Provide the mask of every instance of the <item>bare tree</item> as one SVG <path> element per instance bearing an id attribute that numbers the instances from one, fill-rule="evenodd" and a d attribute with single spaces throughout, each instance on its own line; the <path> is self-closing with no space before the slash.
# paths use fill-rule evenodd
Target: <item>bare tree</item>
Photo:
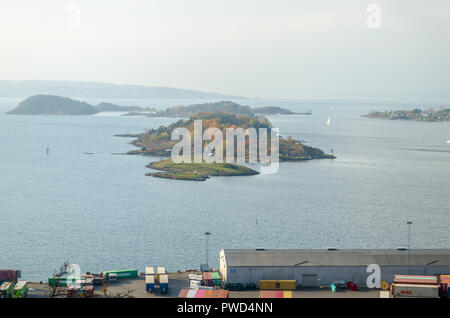
<path id="1" fill-rule="evenodd" d="M 67 288 L 61 282 L 61 278 L 62 278 L 68 274 L 70 267 L 69 261 L 66 260 L 59 268 L 58 270 L 54 270 L 54 272 L 52 276 L 54 279 L 54 284 L 50 285 L 49 283 L 49 296 L 52 298 L 64 296 L 67 296 Z"/>

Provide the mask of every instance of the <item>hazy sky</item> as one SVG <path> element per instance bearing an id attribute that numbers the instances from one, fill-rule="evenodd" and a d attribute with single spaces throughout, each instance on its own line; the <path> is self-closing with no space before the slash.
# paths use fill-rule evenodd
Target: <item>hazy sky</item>
<path id="1" fill-rule="evenodd" d="M 249 96 L 292 98 L 327 98 L 450 99 L 450 0 L 398 0 L 376 1 L 354 0 L 144 0 L 78 0 L 74 1 L 54 0 L 0 0 L 0 79 L 15 79 L 75 80 L 177 87 Z M 373 30 L 367 27 L 368 5 L 374 3 L 381 7 L 381 27 Z M 68 10 L 72 3 L 80 6 L 80 23 L 78 27 L 72 11 Z"/>

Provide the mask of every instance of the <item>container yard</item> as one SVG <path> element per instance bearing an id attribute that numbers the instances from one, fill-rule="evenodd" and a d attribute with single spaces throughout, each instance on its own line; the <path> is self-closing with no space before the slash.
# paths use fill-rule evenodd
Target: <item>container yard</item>
<path id="1" fill-rule="evenodd" d="M 157 297 L 202 298 L 361 298 L 449 298 L 450 271 L 448 250 L 421 250 L 410 251 L 409 267 L 403 264 L 405 254 L 404 250 L 378 250 L 374 252 L 366 250 L 317 250 L 313 251 L 297 250 L 222 250 L 220 254 L 220 269 L 207 269 L 207 271 L 189 270 L 184 272 L 168 273 L 164 266 L 152 267 L 147 265 L 139 275 L 139 269 L 111 270 L 100 273 L 85 273 L 78 277 L 49 277 L 47 282 L 30 282 L 17 280 L 21 274 L 19 270 L 0 270 L 1 275 L 4 280 L 0 286 L 0 298 L 50 297 L 51 291 L 57 288 L 63 291 L 55 297 L 72 297 L 76 298 L 97 297 L 115 297 L 119 295 L 129 297 L 149 298 Z M 367 265 L 374 264 L 380 261 L 380 288 L 369 289 L 365 284 L 368 276 Z"/>

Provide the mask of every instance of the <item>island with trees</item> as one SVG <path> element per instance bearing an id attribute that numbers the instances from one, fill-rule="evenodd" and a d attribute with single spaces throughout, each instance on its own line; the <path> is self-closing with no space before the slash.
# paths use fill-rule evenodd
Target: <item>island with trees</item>
<path id="1" fill-rule="evenodd" d="M 172 133 L 176 128 L 187 128 L 192 134 L 194 127 L 194 121 L 201 120 L 203 132 L 209 128 L 218 128 L 225 137 L 226 132 L 226 128 L 242 128 L 245 130 L 248 128 L 266 128 L 268 132 L 268 136 L 267 140 L 270 140 L 272 125 L 266 117 L 260 116 L 219 112 L 207 112 L 205 113 L 200 113 L 185 120 L 181 119 L 170 125 L 148 130 L 147 132 L 137 135 L 121 135 L 125 137 L 137 137 L 131 143 L 140 148 L 129 152 L 128 154 L 136 154 L 161 157 L 170 157 L 172 147 L 179 142 L 171 139 Z M 199 181 L 203 181 L 212 176 L 233 176 L 254 175 L 259 173 L 255 170 L 233 163 L 176 163 L 169 159 L 165 159 L 160 161 L 150 163 L 147 167 L 161 172 L 149 173 L 149 176 L 164 178 Z M 301 161 L 317 159 L 334 159 L 335 157 L 331 154 L 326 154 L 320 149 L 308 146 L 301 142 L 290 138 L 286 139 L 280 136 L 279 139 L 279 161 Z M 248 138 L 245 138 L 245 158 L 248 162 L 249 155 Z M 225 147 L 225 140 L 224 138 L 223 152 L 223 158 L 226 158 Z M 205 147 L 208 142 L 204 141 L 202 146 Z"/>
<path id="2" fill-rule="evenodd" d="M 435 122 L 450 121 L 450 108 L 439 107 L 441 108 L 438 110 L 431 108 L 427 110 L 423 110 L 418 108 L 411 110 L 392 110 L 383 112 L 377 111 L 373 111 L 361 117 L 372 118 L 390 120 L 410 120 L 414 121 Z"/>
<path id="3" fill-rule="evenodd" d="M 137 116 L 158 117 L 181 118 L 188 118 L 203 112 L 220 112 L 240 114 L 251 116 L 260 115 L 289 115 L 298 114 L 287 109 L 276 106 L 269 106 L 253 108 L 249 106 L 244 106 L 231 101 L 222 101 L 216 102 L 190 105 L 186 106 L 176 106 L 170 107 L 164 110 L 156 110 L 155 112 L 141 111 L 131 111 L 124 116 Z M 304 113 L 298 113 L 301 114 L 306 114 L 310 116 L 311 112 Z"/>
<path id="4" fill-rule="evenodd" d="M 145 108 L 138 106 L 122 106 L 104 102 L 97 105 L 91 105 L 88 103 L 65 97 L 53 95 L 34 95 L 24 100 L 14 109 L 8 112 L 7 114 L 14 115 L 92 115 L 101 112 L 128 112 L 132 111 L 149 112 L 155 112 L 155 109 L 151 108 Z"/>

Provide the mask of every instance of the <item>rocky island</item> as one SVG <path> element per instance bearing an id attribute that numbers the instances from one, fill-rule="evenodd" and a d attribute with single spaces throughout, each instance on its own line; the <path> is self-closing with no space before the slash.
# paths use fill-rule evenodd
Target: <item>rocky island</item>
<path id="1" fill-rule="evenodd" d="M 132 111 L 124 116 L 137 116 L 158 117 L 181 118 L 188 118 L 203 112 L 221 112 L 239 114 L 254 116 L 257 114 L 262 115 L 276 115 L 280 114 L 285 115 L 291 115 L 295 113 L 287 109 L 276 106 L 271 106 L 252 108 L 249 106 L 245 106 L 229 101 L 220 101 L 220 102 L 197 104 L 186 106 L 176 106 L 168 108 L 165 110 L 156 110 L 150 113 L 147 111 Z M 311 113 L 302 113 L 306 115 Z"/>
<path id="2" fill-rule="evenodd" d="M 431 122 L 446 121 L 450 121 L 450 108 L 445 109 L 441 106 L 439 110 L 435 110 L 433 107 L 428 110 L 422 110 L 417 108 L 413 110 L 400 110 L 396 111 L 392 110 L 383 112 L 377 111 L 373 111 L 361 117 L 372 118 L 390 120 L 407 120 L 420 121 Z"/>
<path id="3" fill-rule="evenodd" d="M 92 115 L 101 112 L 128 112 L 132 111 L 149 112 L 155 112 L 155 109 L 151 108 L 145 108 L 138 106 L 122 106 L 104 102 L 97 105 L 91 105 L 87 103 L 69 98 L 53 95 L 34 95 L 24 100 L 14 109 L 7 113 L 13 115 Z"/>
<path id="4" fill-rule="evenodd" d="M 64 97 L 52 95 L 36 95 L 28 98 L 23 101 L 14 109 L 7 113 L 13 115 L 91 115 L 99 112 L 93 106 L 85 102 L 83 102 Z"/>
<path id="5" fill-rule="evenodd" d="M 163 157 L 170 157 L 172 148 L 179 141 L 172 141 L 171 136 L 174 129 L 179 128 L 186 128 L 193 134 L 194 120 L 202 120 L 203 130 L 210 128 L 217 128 L 225 134 L 225 129 L 239 127 L 244 129 L 251 128 L 267 128 L 270 136 L 272 126 L 268 119 L 262 116 L 249 115 L 219 112 L 213 113 L 200 113 L 185 120 L 180 120 L 168 126 L 162 126 L 157 129 L 152 129 L 145 133 L 138 135 L 136 139 L 131 142 L 140 149 L 131 151 L 127 154 L 136 154 Z M 165 178 L 185 180 L 202 181 L 206 180 L 210 176 L 231 176 L 254 175 L 259 173 L 254 170 L 237 164 L 227 163 L 174 163 L 171 159 L 167 159 L 157 162 L 152 162 L 147 167 L 153 169 L 160 170 L 160 172 L 147 174 L 150 176 Z M 319 149 L 308 146 L 301 142 L 290 138 L 285 139 L 281 137 L 279 139 L 279 161 L 300 161 L 318 159 L 334 159 L 334 156 L 326 153 Z M 249 159 L 248 147 L 245 147 L 245 159 Z M 248 144 L 248 138 L 244 143 Z M 204 142 L 204 146 L 209 142 Z"/>

